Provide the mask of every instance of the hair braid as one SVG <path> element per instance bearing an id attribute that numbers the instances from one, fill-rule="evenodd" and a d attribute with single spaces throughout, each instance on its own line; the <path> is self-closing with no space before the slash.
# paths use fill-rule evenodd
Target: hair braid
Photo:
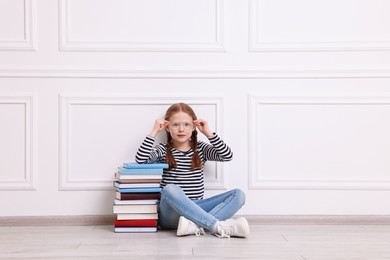
<path id="1" fill-rule="evenodd" d="M 166 150 L 167 148 L 166 155 L 166 162 L 169 166 L 169 168 L 173 169 L 177 168 L 175 167 L 177 166 L 172 154 L 172 138 L 169 132 L 167 132 L 167 137 Z"/>
<path id="2" fill-rule="evenodd" d="M 198 153 L 197 148 L 197 132 L 195 129 L 192 133 L 191 138 L 191 147 L 193 151 L 193 154 L 191 168 L 193 170 L 197 168 L 200 169 L 203 167 L 202 162 Z"/>

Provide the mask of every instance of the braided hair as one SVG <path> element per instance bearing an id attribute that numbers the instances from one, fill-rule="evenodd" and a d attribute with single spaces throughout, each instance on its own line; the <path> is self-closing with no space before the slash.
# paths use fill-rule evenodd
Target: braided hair
<path id="1" fill-rule="evenodd" d="M 184 103 L 175 103 L 169 107 L 165 115 L 165 120 L 169 121 L 170 117 L 174 114 L 179 112 L 183 112 L 191 116 L 193 120 L 197 119 L 196 115 L 192 108 L 188 105 Z M 200 169 L 203 167 L 202 162 L 198 153 L 197 148 L 197 135 L 198 133 L 196 129 L 192 133 L 190 141 L 190 145 L 193 151 L 191 167 L 192 170 L 196 169 Z M 172 137 L 170 133 L 166 130 L 167 137 L 167 141 L 166 146 L 167 150 L 166 155 L 166 162 L 171 169 L 175 169 L 177 166 L 172 154 Z"/>

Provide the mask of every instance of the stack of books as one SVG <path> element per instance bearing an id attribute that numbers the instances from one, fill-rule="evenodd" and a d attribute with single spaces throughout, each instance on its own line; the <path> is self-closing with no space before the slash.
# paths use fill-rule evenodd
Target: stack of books
<path id="1" fill-rule="evenodd" d="M 168 168 L 168 164 L 162 163 L 145 164 L 129 163 L 124 163 L 122 167 L 119 168 L 115 175 L 114 187 L 116 188 L 116 198 L 113 207 L 113 212 L 116 216 L 114 226 L 116 233 L 127 233 L 140 232 L 144 233 L 149 232 L 157 232 L 157 227 L 158 213 L 157 209 L 161 191 L 160 184 L 162 177 L 163 169 Z"/>

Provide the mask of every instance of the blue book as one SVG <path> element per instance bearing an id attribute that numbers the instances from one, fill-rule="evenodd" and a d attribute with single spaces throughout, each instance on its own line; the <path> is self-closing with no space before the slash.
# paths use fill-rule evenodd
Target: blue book
<path id="1" fill-rule="evenodd" d="M 117 181 L 116 181 L 113 183 L 114 187 L 119 188 L 151 188 L 160 187 L 160 183 L 159 182 L 147 183 L 121 183 Z"/>
<path id="2" fill-rule="evenodd" d="M 119 191 L 121 193 L 152 193 L 161 192 L 162 189 L 160 187 L 156 187 L 154 188 L 118 188 L 117 191 Z"/>
<path id="3" fill-rule="evenodd" d="M 123 167 L 125 168 L 132 169 L 153 169 L 160 168 L 164 169 L 169 168 L 169 165 L 165 163 L 149 163 L 145 164 L 131 163 L 123 163 Z"/>
<path id="4" fill-rule="evenodd" d="M 121 174 L 161 174 L 163 173 L 163 169 L 161 168 L 151 169 L 141 168 L 137 169 L 119 168 L 118 171 Z"/>

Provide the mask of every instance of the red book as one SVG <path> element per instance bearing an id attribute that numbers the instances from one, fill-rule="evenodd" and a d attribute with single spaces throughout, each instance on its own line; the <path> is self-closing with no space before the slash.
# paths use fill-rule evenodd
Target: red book
<path id="1" fill-rule="evenodd" d="M 131 220 L 119 220 L 115 219 L 114 223 L 115 227 L 156 227 L 157 225 L 157 220 L 155 219 L 149 219 Z"/>

